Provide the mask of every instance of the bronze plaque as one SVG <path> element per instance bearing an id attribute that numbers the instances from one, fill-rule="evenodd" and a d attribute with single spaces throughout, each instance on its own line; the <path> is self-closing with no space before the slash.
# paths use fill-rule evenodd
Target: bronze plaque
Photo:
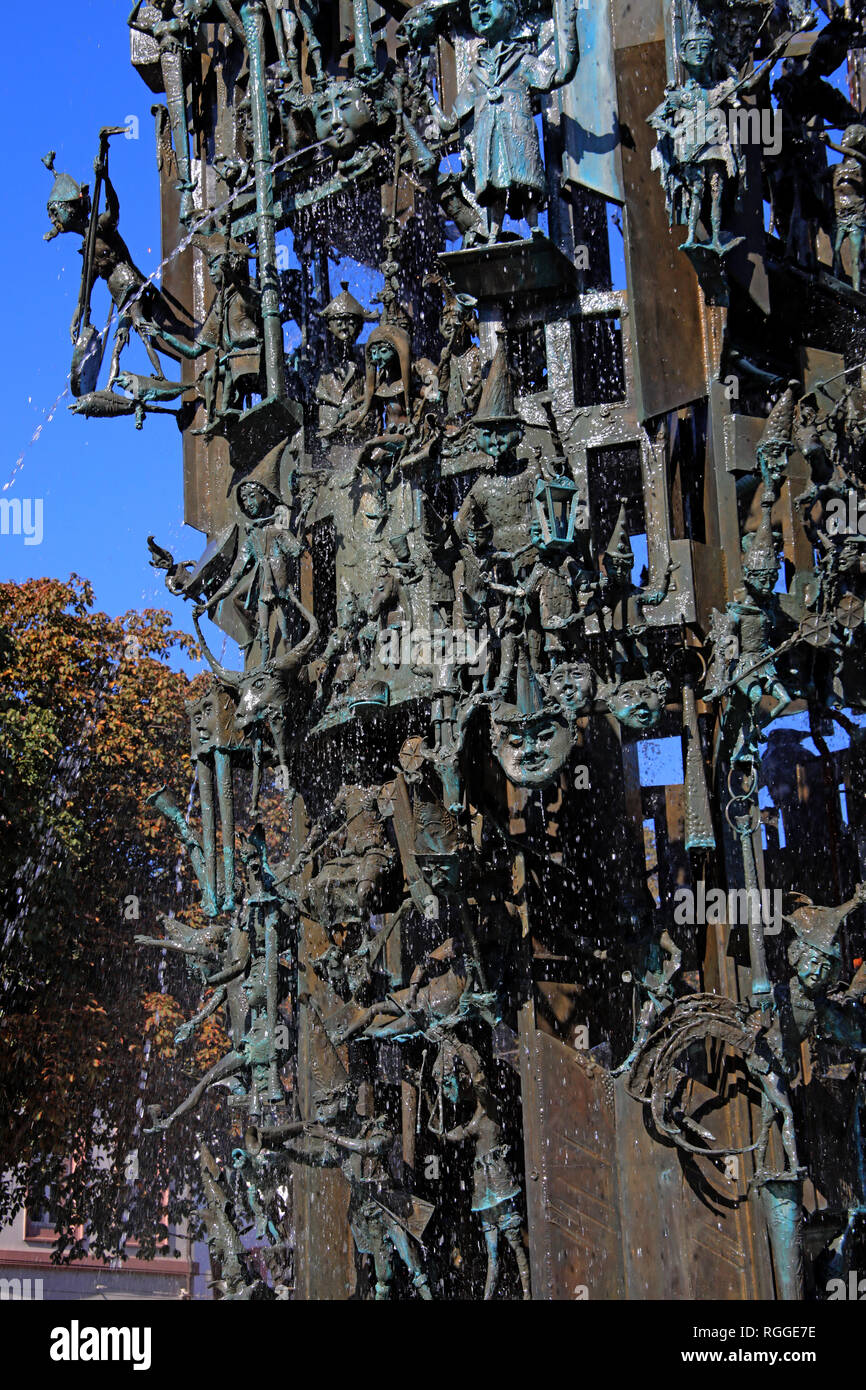
<path id="1" fill-rule="evenodd" d="M 670 228 L 659 174 L 650 165 L 656 137 L 646 120 L 663 98 L 666 76 L 665 43 L 655 42 L 617 51 L 616 65 L 620 123 L 627 129 L 621 150 L 626 197 L 626 255 L 630 283 L 641 287 L 631 302 L 635 331 L 637 392 L 640 418 L 645 419 L 669 412 L 705 395 L 707 389 L 700 291 L 694 271 L 679 247 L 685 233 Z"/>

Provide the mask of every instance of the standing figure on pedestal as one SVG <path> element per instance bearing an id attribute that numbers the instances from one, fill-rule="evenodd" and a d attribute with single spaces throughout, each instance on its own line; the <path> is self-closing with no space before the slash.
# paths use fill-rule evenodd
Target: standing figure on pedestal
<path id="1" fill-rule="evenodd" d="M 705 260 L 708 253 L 722 258 L 741 242 L 723 228 L 731 200 L 729 192 L 737 193 L 746 176 L 743 127 L 735 115 L 741 106 L 740 96 L 753 92 L 776 61 L 784 43 L 745 78 L 720 78 L 719 35 L 700 17 L 689 24 L 682 41 L 680 60 L 687 74 L 685 82 L 669 84 L 664 101 L 647 120 L 660 136 L 651 163 L 662 172 L 671 225 L 685 223 L 689 233 L 681 248 Z M 706 224 L 710 230 L 710 241 L 698 241 L 698 224 L 708 205 Z"/>
<path id="2" fill-rule="evenodd" d="M 762 516 L 758 529 L 744 538 L 743 587 L 737 590 L 723 617 L 714 610 L 713 633 L 714 655 L 709 678 L 712 688 L 707 691 L 706 698 L 713 699 L 730 692 L 730 700 L 722 720 L 722 738 L 731 761 L 753 762 L 757 754 L 758 710 L 764 695 L 771 695 L 776 702 L 769 715 L 770 721 L 783 714 L 792 700 L 777 670 L 774 648 L 779 644 L 780 630 L 785 620 L 774 589 L 780 569 L 771 523 L 771 515 L 774 499 L 772 484 L 767 483 L 762 501 Z"/>
<path id="3" fill-rule="evenodd" d="M 842 250 L 846 240 L 850 240 L 851 278 L 854 291 L 860 292 L 862 276 L 862 259 L 866 226 L 866 125 L 856 124 L 845 129 L 840 145 L 824 135 L 824 143 L 844 158 L 829 171 L 832 180 L 835 223 L 833 257 L 833 274 L 839 277 L 843 276 Z"/>
<path id="4" fill-rule="evenodd" d="M 635 558 L 626 527 L 626 504 L 623 500 L 613 534 L 604 555 L 605 576 L 601 592 L 604 611 L 602 622 L 605 631 L 611 634 L 612 642 L 610 658 L 616 681 L 629 677 L 635 678 L 648 670 L 649 653 L 644 641 L 647 625 L 644 608 L 661 606 L 669 593 L 671 576 L 677 567 L 673 560 L 668 562 L 662 587 L 652 591 L 638 587 L 631 581 Z"/>
<path id="5" fill-rule="evenodd" d="M 473 1184 L 471 1208 L 481 1221 L 488 1258 L 483 1300 L 493 1299 L 499 1275 L 499 1245 L 503 1236 L 514 1255 L 520 1278 L 523 1300 L 531 1300 L 530 1269 L 522 1238 L 521 1187 L 511 1168 L 509 1146 L 504 1142 L 498 1106 L 477 1052 L 469 1045 L 447 1038 L 442 1044 L 434 1070 L 444 1093 L 456 1104 L 460 1096 L 461 1068 L 469 1082 L 475 1107 L 470 1120 L 443 1133 L 441 1138 L 454 1145 L 470 1139 L 474 1145 Z"/>
<path id="6" fill-rule="evenodd" d="M 537 556 L 532 535 L 533 507 L 538 471 L 535 464 L 517 456 L 517 448 L 524 434 L 524 423 L 516 412 L 504 340 L 501 336 L 472 426 L 476 433 L 478 452 L 492 460 L 494 471 L 478 476 L 461 506 L 455 524 L 455 532 L 464 549 L 463 603 L 466 626 L 473 626 L 480 610 L 489 624 L 500 631 L 501 658 L 496 690 L 503 692 L 513 676 L 517 635 L 522 629 L 522 593 L 519 582 L 531 573 Z M 497 615 L 487 613 L 496 604 Z"/>
<path id="7" fill-rule="evenodd" d="M 744 173 L 741 151 L 731 139 L 727 117 L 736 83 L 733 79 L 715 80 L 716 46 L 714 34 L 707 24 L 695 23 L 685 32 L 680 59 L 688 75 L 681 85 L 670 84 L 665 100 L 649 119 L 661 138 L 653 157 L 653 167 L 662 169 L 672 226 L 685 221 L 689 233 L 682 249 L 692 249 L 700 245 L 722 256 L 730 247 L 730 238 L 722 230 L 724 197 L 729 183 L 736 184 Z M 708 194 L 710 203 L 709 213 L 710 241 L 702 244 L 698 242 L 698 225 Z"/>
<path id="8" fill-rule="evenodd" d="M 252 395 L 262 391 L 262 361 L 263 335 L 260 293 L 250 282 L 248 264 L 250 250 L 244 243 L 232 240 L 226 233 L 210 237 L 195 235 L 192 244 L 204 253 L 216 296 L 194 344 L 189 344 L 167 333 L 166 341 L 186 358 L 195 360 L 210 351 L 214 359 L 199 379 L 199 388 L 205 405 L 205 423 L 197 432 L 206 435 L 216 432 L 221 424 L 234 420 L 242 413 Z"/>
<path id="9" fill-rule="evenodd" d="M 470 0 L 470 23 L 483 42 L 448 119 L 440 115 L 440 125 L 447 134 L 457 129 L 470 148 L 474 167 L 474 194 L 478 203 L 489 210 L 488 241 L 499 241 L 506 214 L 518 219 L 526 218 L 533 229 L 547 200 L 547 181 L 534 117 L 537 98 L 571 82 L 578 68 L 579 54 L 576 25 L 576 5 L 570 5 L 558 42 L 557 58 L 539 55 L 533 48 L 519 0 Z"/>

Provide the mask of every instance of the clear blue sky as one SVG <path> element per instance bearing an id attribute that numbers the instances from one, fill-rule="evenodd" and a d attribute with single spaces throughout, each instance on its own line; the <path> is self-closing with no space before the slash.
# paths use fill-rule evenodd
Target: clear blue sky
<path id="1" fill-rule="evenodd" d="M 0 478 L 0 498 L 43 499 L 44 537 L 41 545 L 25 545 L 23 536 L 0 534 L 0 579 L 20 581 L 35 576 L 67 577 L 73 569 L 93 581 L 98 605 L 112 614 L 156 604 L 173 612 L 179 625 L 190 629 L 184 605 L 166 592 L 161 575 L 149 567 L 146 537 L 150 531 L 180 558 L 195 558 L 204 546 L 201 537 L 183 524 L 180 437 L 172 418 L 149 416 L 139 432 L 131 419 L 89 420 L 68 414 L 68 391 L 48 418 L 67 385 L 71 350 L 69 326 L 77 300 L 81 270 L 78 236 L 42 241 L 48 226 L 45 204 L 52 182 L 40 159 L 51 147 L 57 151 L 57 168 L 91 183 L 100 126 L 139 121 L 139 139 L 114 138 L 110 170 L 121 201 L 121 230 L 144 274 L 152 272 L 160 259 L 158 188 L 151 106 L 156 99 L 130 65 L 127 20 L 132 0 L 44 0 L 30 27 L 25 21 L 11 26 L 5 54 L 7 136 L 4 153 L 6 200 L 1 267 L 5 332 L 1 338 L 4 444 Z M 132 369 L 149 370 L 135 339 L 123 360 Z M 104 323 L 107 299 L 103 285 L 94 291 L 94 323 Z M 619 233 L 612 243 L 621 260 Z"/>
<path id="2" fill-rule="evenodd" d="M 149 417 L 138 432 L 131 417 L 92 421 L 69 414 L 67 393 L 50 422 L 47 417 L 67 383 L 71 350 L 69 327 L 77 301 L 81 275 L 80 238 L 70 235 L 43 242 L 48 223 L 45 205 L 53 181 L 40 161 L 49 148 L 57 151 L 57 168 L 93 185 L 92 166 L 102 125 L 125 125 L 130 115 L 139 118 L 140 139 L 113 138 L 110 160 L 111 174 L 121 200 L 121 231 L 143 273 L 149 274 L 160 260 L 158 186 L 151 106 L 157 100 L 130 65 L 127 20 L 132 0 L 47 0 L 8 28 L 4 60 L 6 136 L 4 143 L 3 298 L 2 372 L 4 443 L 0 475 L 0 498 L 44 499 L 44 538 L 41 545 L 25 545 L 23 536 L 0 535 L 0 579 L 20 581 L 37 576 L 67 577 L 73 570 L 93 581 L 98 606 L 113 615 L 144 606 L 168 607 L 179 625 L 191 631 L 183 604 L 166 593 L 161 574 L 149 568 L 146 535 L 151 532 L 181 558 L 197 557 L 204 539 L 183 524 L 180 435 L 172 417 Z M 94 294 L 94 324 L 104 325 L 108 298 L 101 283 Z M 147 369 L 143 352 L 129 348 L 130 369 Z M 41 437 L 29 443 L 41 424 Z"/>

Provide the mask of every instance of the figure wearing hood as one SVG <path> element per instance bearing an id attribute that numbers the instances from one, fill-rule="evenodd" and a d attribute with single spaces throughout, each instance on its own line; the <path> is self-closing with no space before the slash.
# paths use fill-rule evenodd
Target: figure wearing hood
<path id="1" fill-rule="evenodd" d="M 212 611 L 223 600 L 237 593 L 247 576 L 251 577 L 239 607 L 242 616 L 255 613 L 255 630 L 249 641 L 259 640 L 262 665 L 271 657 L 270 614 L 276 609 L 279 628 L 286 648 L 293 646 L 288 609 L 298 582 L 298 560 L 304 548 L 290 528 L 288 508 L 260 481 L 249 479 L 239 485 L 236 496 L 238 509 L 244 518 L 242 537 L 230 572 L 223 583 L 207 602 L 207 610 Z"/>
<path id="2" fill-rule="evenodd" d="M 393 323 L 381 322 L 370 334 L 365 344 L 365 378 L 364 395 L 359 409 L 345 419 L 346 428 L 355 430 L 373 417 L 376 433 L 380 435 L 395 432 L 408 426 L 411 415 L 412 399 L 411 337 L 406 329 Z"/>

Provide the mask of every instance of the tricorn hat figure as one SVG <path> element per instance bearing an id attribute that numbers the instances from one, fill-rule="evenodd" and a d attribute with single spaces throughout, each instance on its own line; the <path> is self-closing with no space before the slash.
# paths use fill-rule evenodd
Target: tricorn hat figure
<path id="1" fill-rule="evenodd" d="M 621 499 L 621 504 L 614 530 L 605 551 L 605 556 L 609 556 L 614 559 L 629 563 L 629 568 L 633 567 L 635 558 L 630 542 L 630 538 L 627 528 L 627 504 L 625 499 Z"/>
<path id="2" fill-rule="evenodd" d="M 522 419 L 515 411 L 513 384 L 507 358 L 504 334 L 499 334 L 497 347 L 483 388 L 478 410 L 471 424 L 480 427 L 498 426 L 515 427 L 522 425 Z"/>
<path id="3" fill-rule="evenodd" d="M 377 315 L 365 309 L 349 289 L 349 284 L 348 280 L 341 280 L 341 293 L 334 298 L 319 312 L 319 316 L 327 321 L 334 318 L 356 318 L 364 322 L 377 322 Z"/>

